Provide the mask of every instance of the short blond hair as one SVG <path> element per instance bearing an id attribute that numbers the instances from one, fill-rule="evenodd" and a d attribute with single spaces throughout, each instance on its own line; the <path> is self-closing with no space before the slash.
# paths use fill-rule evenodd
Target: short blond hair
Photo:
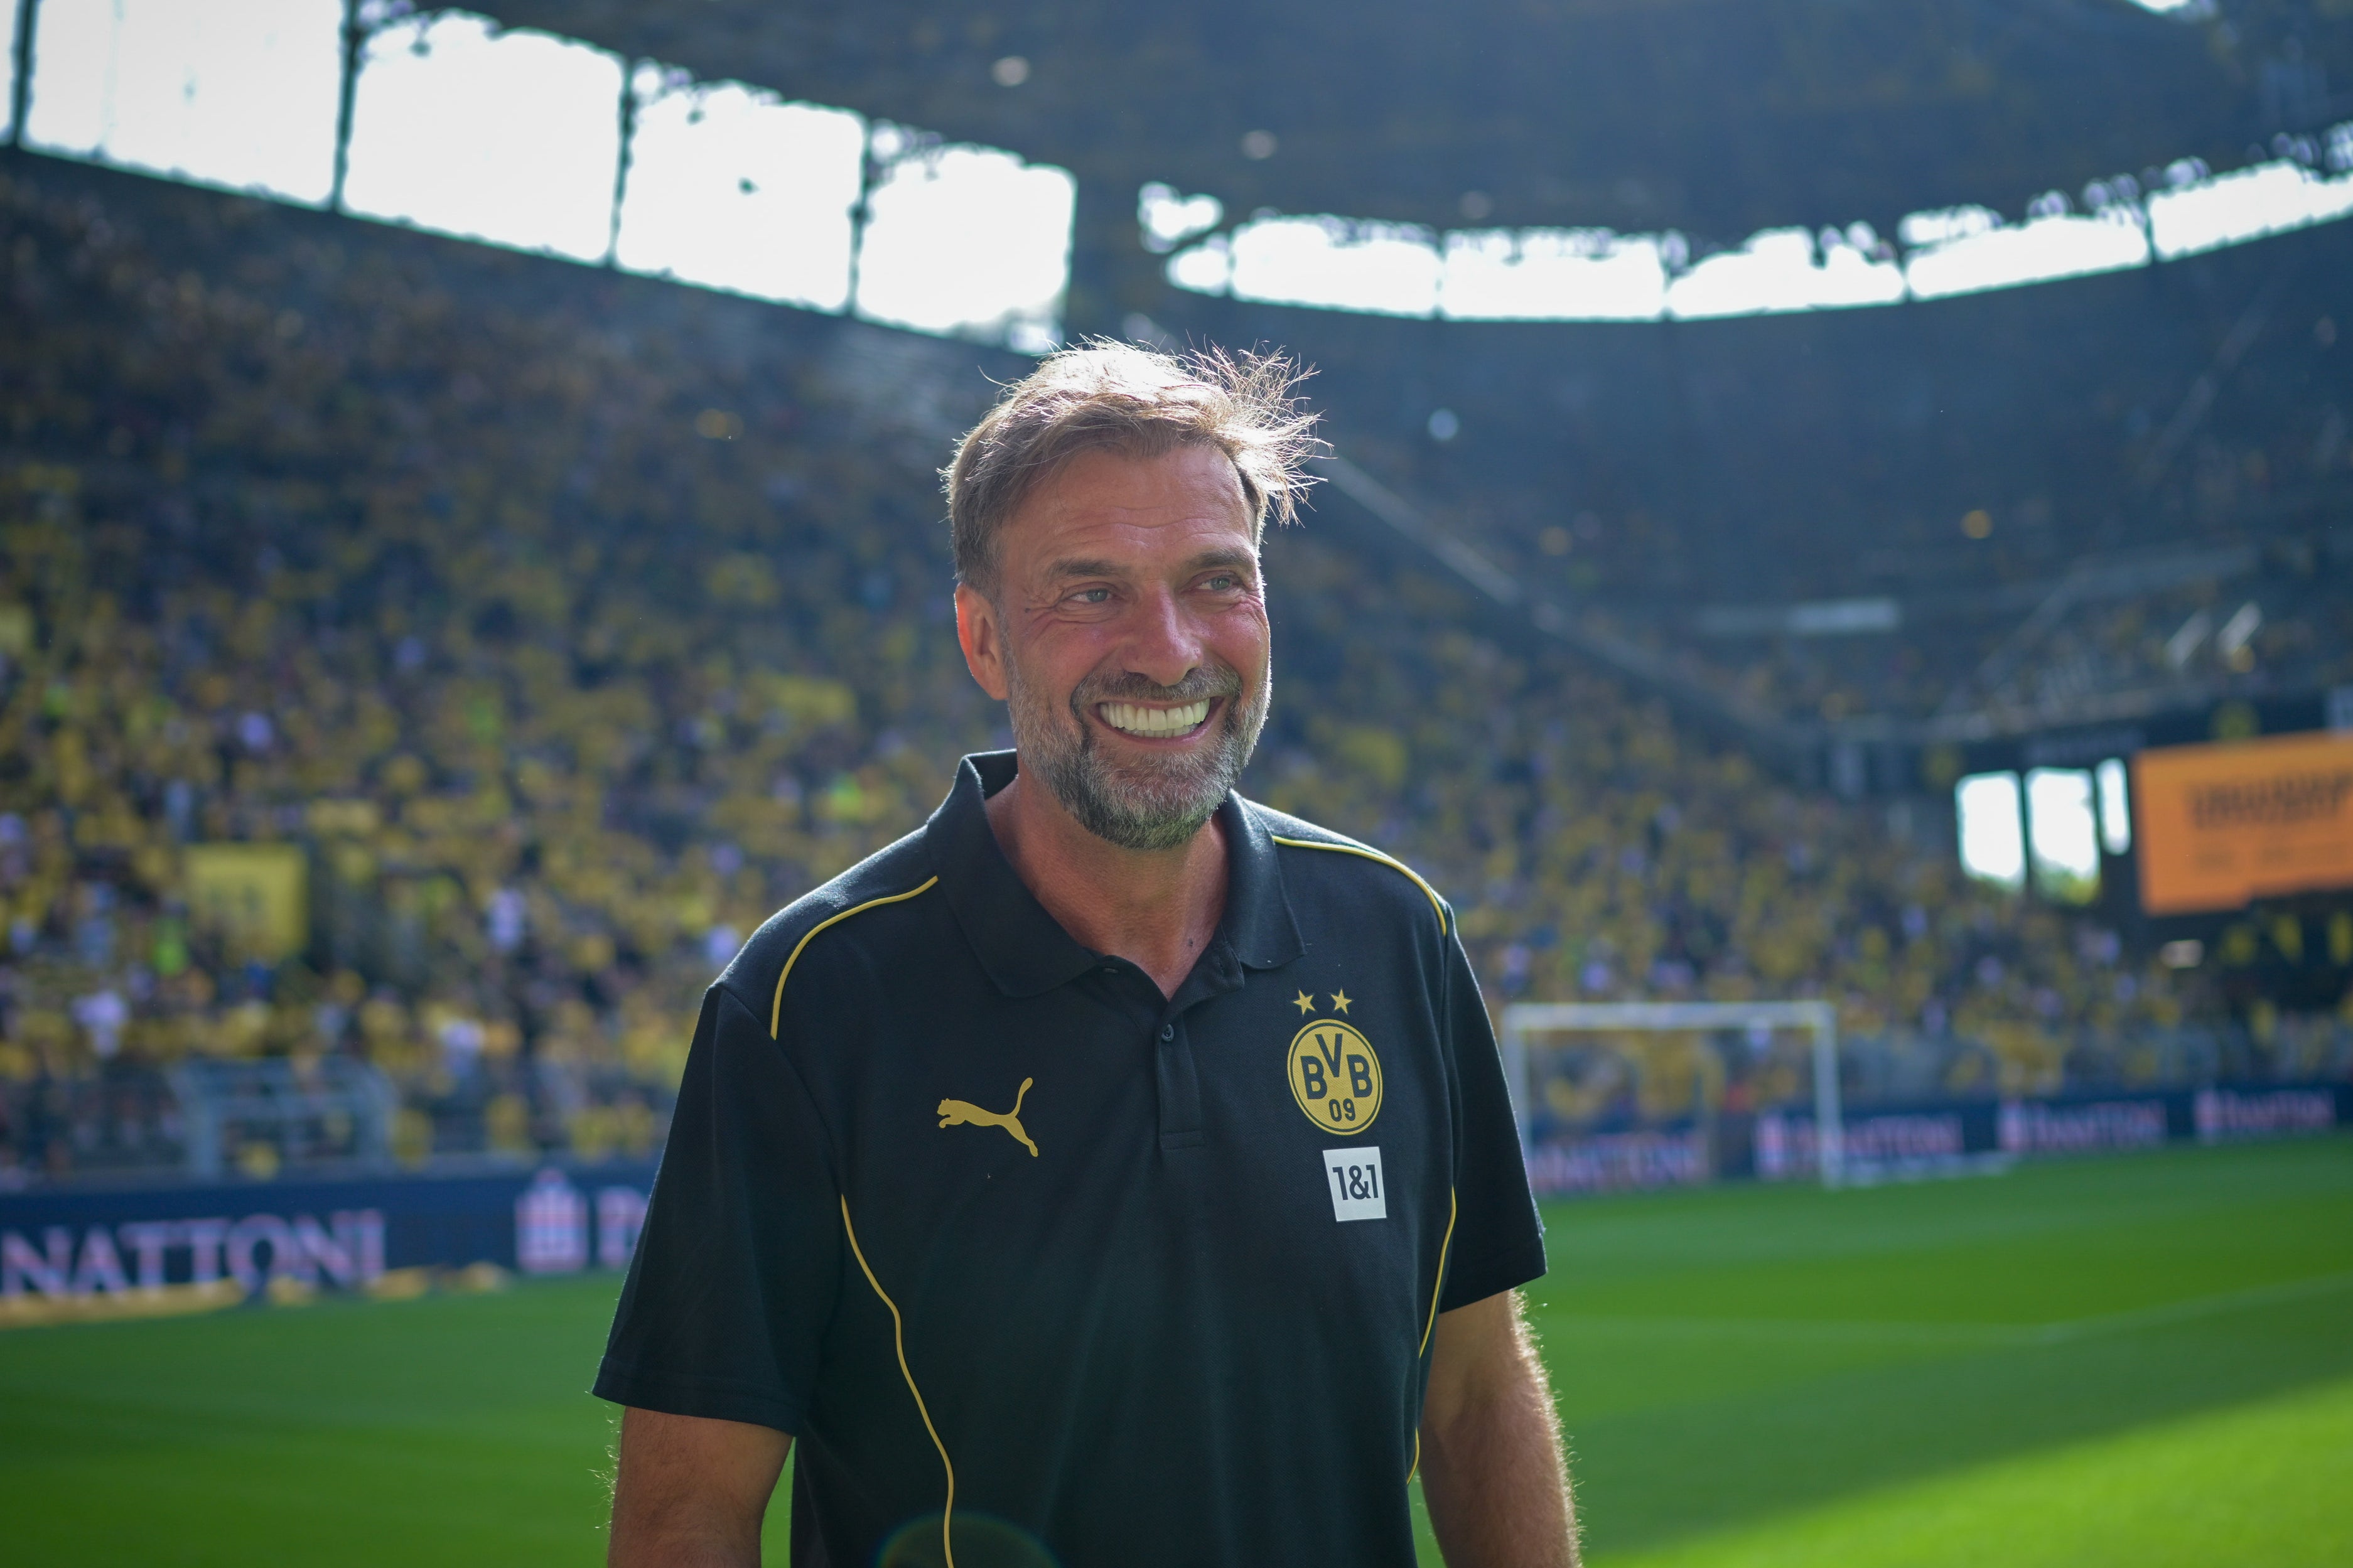
<path id="1" fill-rule="evenodd" d="M 1174 355 L 1109 340 L 1091 340 L 1050 354 L 1030 375 L 1007 386 L 991 410 L 962 440 L 943 476 L 948 501 L 955 567 L 958 580 L 993 596 L 997 586 L 997 534 L 1033 487 L 1084 450 L 1107 449 L 1136 457 L 1155 457 L 1188 445 L 1213 447 L 1231 460 L 1253 515 L 1253 538 L 1261 534 L 1268 516 L 1288 523 L 1312 479 L 1303 467 L 1324 445 L 1311 434 L 1316 417 L 1294 394 L 1306 374 L 1281 352 L 1232 353 L 1216 347 Z"/>

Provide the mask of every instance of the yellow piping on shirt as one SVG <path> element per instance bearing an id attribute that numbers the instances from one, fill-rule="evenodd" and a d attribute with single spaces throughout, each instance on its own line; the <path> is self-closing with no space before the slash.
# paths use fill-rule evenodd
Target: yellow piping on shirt
<path id="1" fill-rule="evenodd" d="M 1451 1247 L 1451 1239 L 1457 1217 L 1457 1198 L 1454 1190 L 1450 1188 L 1450 1220 L 1441 1245 L 1437 1273 L 1433 1282 L 1433 1299 L 1419 1355 L 1427 1353 L 1432 1335 L 1441 1293 L 1448 1251 Z"/>
<path id="2" fill-rule="evenodd" d="M 1447 1257 L 1458 1213 L 1458 1202 L 1455 1191 L 1450 1188 L 1450 1219 L 1441 1245 L 1437 1272 L 1434 1279 L 1432 1303 L 1418 1357 L 1426 1354 L 1432 1336 L 1441 1294 Z M 1420 1445 L 1418 1426 L 1414 1435 L 1414 1450 L 1407 1479 L 1409 1484 L 1418 1471 Z"/>
<path id="3" fill-rule="evenodd" d="M 1388 867 L 1399 872 L 1414 882 L 1427 896 L 1439 915 L 1442 933 L 1447 928 L 1447 917 L 1444 903 L 1430 884 L 1405 864 L 1377 851 L 1356 846 L 1286 837 L 1271 835 L 1274 842 L 1290 847 L 1325 850 L 1357 856 Z"/>
<path id="4" fill-rule="evenodd" d="M 772 1006 L 771 1038 L 777 1038 L 780 1023 L 782 997 L 786 981 L 800 955 L 813 938 L 832 925 L 867 910 L 912 899 L 934 886 L 940 879 L 934 875 L 917 887 L 902 893 L 878 898 L 840 911 L 812 927 L 795 946 L 779 976 Z"/>
<path id="5" fill-rule="evenodd" d="M 839 1202 L 846 1233 L 857 1261 L 873 1290 L 890 1311 L 894 1323 L 894 1343 L 900 1368 L 927 1431 L 942 1460 L 946 1478 L 946 1492 L 942 1528 L 944 1568 L 955 1568 L 951 1532 L 955 1482 L 952 1462 L 909 1369 L 903 1343 L 903 1321 L 899 1308 L 881 1286 L 857 1241 L 845 1195 Z"/>

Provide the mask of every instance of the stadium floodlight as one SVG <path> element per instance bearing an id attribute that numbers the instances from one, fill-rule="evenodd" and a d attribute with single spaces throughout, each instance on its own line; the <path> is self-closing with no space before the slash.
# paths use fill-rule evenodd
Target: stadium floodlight
<path id="1" fill-rule="evenodd" d="M 1535 1037 L 1605 1032 L 1693 1033 L 1728 1030 L 1800 1029 L 1810 1034 L 1816 1161 L 1822 1185 L 1836 1188 L 1847 1181 L 1835 1006 L 1824 1001 L 1749 1002 L 1595 1003 L 1591 1004 L 1525 1003 L 1509 1005 L 1503 1010 L 1500 1045 L 1506 1080 L 1525 1151 L 1530 1149 L 1535 1101 L 1531 1047 Z"/>
<path id="2" fill-rule="evenodd" d="M 633 76 L 632 136 L 615 243 L 617 267 L 820 310 L 841 311 L 849 302 L 856 206 L 863 180 L 866 127 L 862 117 L 845 110 L 783 100 L 776 94 L 736 82 L 700 83 L 681 73 L 644 63 Z"/>
<path id="3" fill-rule="evenodd" d="M 505 31 L 486 16 L 452 11 L 386 21 L 367 37 L 354 85 L 343 205 L 352 214 L 582 261 L 600 261 L 610 249 L 620 148 L 622 72 L 618 58 L 582 43 L 529 30 Z"/>
<path id="4" fill-rule="evenodd" d="M 25 143 L 33 149 L 312 205 L 324 204 L 332 193 L 343 68 L 341 0 L 241 0 L 237 5 L 191 4 L 186 0 L 47 0 L 37 7 Z"/>
<path id="5" fill-rule="evenodd" d="M 857 313 L 869 320 L 923 331 L 994 340 L 1024 353 L 1044 353 L 1057 342 L 1069 272 L 1076 182 L 1060 167 L 1029 164 L 1009 152 L 982 146 L 937 143 L 901 126 L 878 121 L 871 132 L 871 154 L 877 170 L 867 195 L 867 219 L 860 238 L 855 290 Z"/>

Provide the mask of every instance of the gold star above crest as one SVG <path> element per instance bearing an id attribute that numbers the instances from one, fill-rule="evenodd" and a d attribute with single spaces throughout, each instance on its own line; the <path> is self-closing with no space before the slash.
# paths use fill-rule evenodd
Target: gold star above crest
<path id="1" fill-rule="evenodd" d="M 1344 1015 L 1347 1012 L 1351 1000 L 1344 991 L 1334 993 L 1333 1005 L 1335 1010 Z"/>
<path id="2" fill-rule="evenodd" d="M 1303 1015 L 1314 1011 L 1314 997 L 1309 994 L 1301 991 L 1294 999 L 1294 1004 Z"/>

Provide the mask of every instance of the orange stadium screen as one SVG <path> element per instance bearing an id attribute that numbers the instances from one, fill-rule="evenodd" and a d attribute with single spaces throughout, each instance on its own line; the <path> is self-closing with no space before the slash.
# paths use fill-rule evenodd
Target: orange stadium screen
<path id="1" fill-rule="evenodd" d="M 2313 733 L 2147 751 L 2133 759 L 2133 780 L 2143 906 L 2150 914 L 2176 914 L 2240 908 L 2257 898 L 2353 885 L 2353 734 Z"/>

